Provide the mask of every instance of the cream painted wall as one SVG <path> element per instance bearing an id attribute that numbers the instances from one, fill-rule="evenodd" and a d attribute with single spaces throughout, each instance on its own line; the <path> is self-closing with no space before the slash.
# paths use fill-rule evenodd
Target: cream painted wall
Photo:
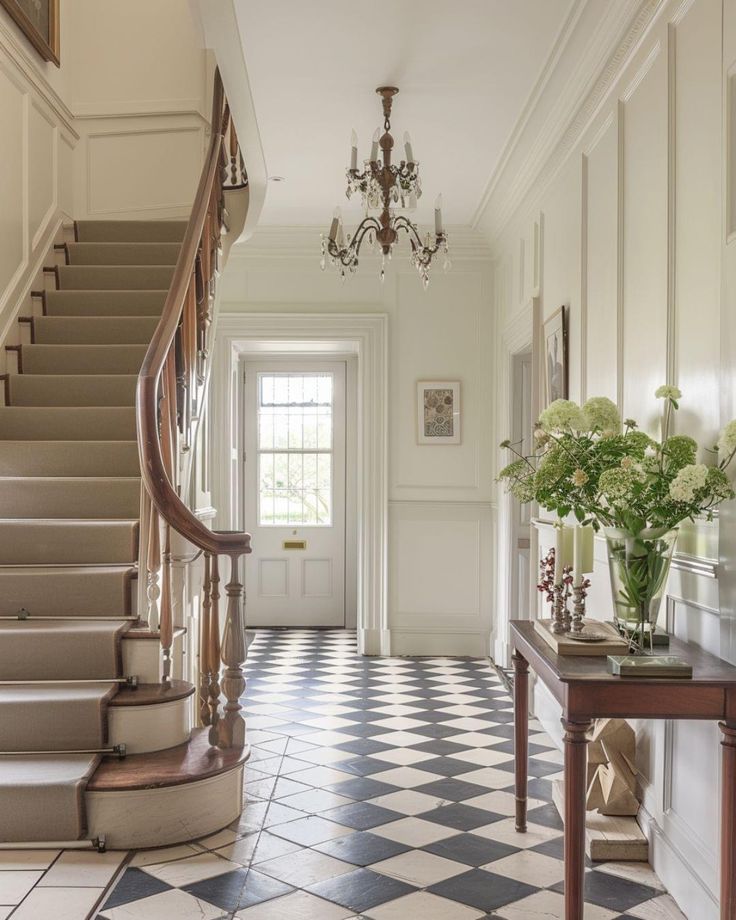
<path id="1" fill-rule="evenodd" d="M 206 140 L 211 68 L 188 0 L 128 0 L 124 5 L 110 0 L 74 0 L 61 3 L 61 68 L 43 62 L 7 14 L 0 9 L 0 124 L 4 140 L 2 174 L 0 178 L 0 342 L 18 342 L 15 316 L 32 312 L 28 292 L 38 284 L 42 264 L 54 264 L 48 249 L 61 238 L 63 223 L 75 218 L 187 217 L 195 191 Z M 0 355 L 0 371 L 5 370 L 5 350 Z"/>
<path id="2" fill-rule="evenodd" d="M 728 189 L 736 188 L 736 145 L 724 141 L 735 136 L 736 11 L 732 3 L 715 0 L 668 0 L 658 5 L 642 2 L 633 38 L 590 90 L 560 147 L 549 147 L 549 157 L 502 227 L 491 202 L 479 222 L 491 237 L 496 266 L 495 302 L 499 334 L 496 366 L 504 367 L 504 336 L 523 322 L 532 336 L 532 298 L 537 294 L 538 312 L 545 318 L 565 303 L 570 313 L 570 395 L 574 400 L 602 394 L 618 400 L 622 412 L 656 431 L 659 410 L 653 391 L 663 381 L 679 385 L 684 393 L 677 429 L 712 444 L 720 426 L 734 415 L 734 299 L 736 283 L 734 205 L 723 214 Z M 656 723 L 639 725 L 645 827 L 650 831 L 654 866 L 688 917 L 709 920 L 718 916 L 719 732 L 714 724 L 685 722 L 674 725 Z M 681 556 L 668 585 L 667 624 L 670 629 L 735 662 L 733 562 L 736 558 L 735 509 L 728 507 L 717 524 L 687 527 L 680 543 Z M 590 609 L 599 618 L 611 616 L 605 546 L 599 539 Z M 535 702 L 541 718 L 556 732 L 557 708 L 539 687 Z M 498 610 L 504 611 L 503 584 L 498 583 Z M 548 529 L 540 528 L 541 545 L 550 539 Z M 508 433 L 498 426 L 497 441 Z"/>
<path id="3" fill-rule="evenodd" d="M 491 459 L 492 347 L 490 268 L 487 251 L 472 234 L 453 234 L 453 268 L 445 275 L 437 265 L 427 292 L 405 257 L 394 259 L 381 286 L 377 261 L 366 257 L 358 273 L 342 284 L 334 271 L 319 271 L 319 231 L 268 229 L 234 250 L 223 278 L 223 308 L 232 335 L 232 317 L 239 312 L 332 313 L 386 313 L 389 320 L 388 445 L 389 456 L 388 569 L 388 620 L 392 654 L 488 654 L 491 627 L 492 507 Z M 416 381 L 423 379 L 461 380 L 462 442 L 459 446 L 430 447 L 416 444 Z M 225 441 L 215 439 L 215 449 L 225 450 Z"/>

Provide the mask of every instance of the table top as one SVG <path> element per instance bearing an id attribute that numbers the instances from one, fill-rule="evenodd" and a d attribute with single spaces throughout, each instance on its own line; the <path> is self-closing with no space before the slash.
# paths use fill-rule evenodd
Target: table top
<path id="1" fill-rule="evenodd" d="M 654 656 L 671 655 L 685 659 L 693 668 L 693 678 L 673 678 L 623 677 L 609 674 L 607 656 L 557 656 L 551 646 L 536 632 L 533 621 L 512 620 L 511 625 L 511 646 L 522 655 L 567 711 L 596 717 L 605 716 L 668 718 L 725 718 L 730 722 L 736 719 L 736 667 L 690 643 L 671 638 L 669 648 L 654 649 Z"/>

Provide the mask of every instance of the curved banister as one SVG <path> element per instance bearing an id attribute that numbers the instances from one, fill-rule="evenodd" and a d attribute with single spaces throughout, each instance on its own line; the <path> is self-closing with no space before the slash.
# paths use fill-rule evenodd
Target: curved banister
<path id="1" fill-rule="evenodd" d="M 239 555 L 250 551 L 250 535 L 246 533 L 215 533 L 197 518 L 182 500 L 170 478 L 164 458 L 159 431 L 159 403 L 160 383 L 166 360 L 172 351 L 200 251 L 203 233 L 214 190 L 220 190 L 221 153 L 229 115 L 219 71 L 215 71 L 211 139 L 191 213 L 161 317 L 146 353 L 138 378 L 136 396 L 136 413 L 140 462 L 143 481 L 153 505 L 165 522 L 197 547 L 213 554 Z"/>
<path id="2" fill-rule="evenodd" d="M 136 396 L 137 433 L 142 483 L 139 559 L 139 614 L 146 605 L 149 628 L 159 630 L 162 653 L 162 679 L 165 684 L 171 680 L 174 630 L 171 529 L 205 553 L 205 564 L 199 652 L 200 717 L 210 728 L 210 742 L 220 747 L 236 747 L 245 744 L 245 726 L 239 701 L 245 685 L 242 668 L 245 658 L 243 591 L 239 571 L 240 556 L 250 552 L 250 534 L 243 532 L 211 531 L 182 500 L 181 493 L 189 484 L 180 482 L 180 461 L 195 445 L 196 426 L 206 397 L 209 372 L 209 336 L 212 323 L 223 227 L 227 229 L 226 189 L 235 196 L 248 193 L 245 168 L 219 74 L 216 70 L 214 80 L 211 137 L 193 205 L 161 315 L 144 358 L 137 381 Z M 219 618 L 219 579 L 218 556 L 230 556 L 230 578 L 226 585 L 227 605 L 222 633 Z M 220 715 L 221 693 L 226 701 Z M 235 207 L 240 198 L 228 198 Z"/>

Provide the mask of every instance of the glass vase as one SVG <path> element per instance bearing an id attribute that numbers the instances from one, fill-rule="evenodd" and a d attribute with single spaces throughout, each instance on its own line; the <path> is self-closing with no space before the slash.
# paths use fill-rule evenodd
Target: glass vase
<path id="1" fill-rule="evenodd" d="M 677 528 L 665 531 L 661 529 L 646 529 L 634 534 L 623 529 L 605 528 L 615 621 L 620 630 L 629 640 L 632 653 L 637 654 L 651 653 L 653 646 L 653 638 L 666 585 L 678 532 Z"/>

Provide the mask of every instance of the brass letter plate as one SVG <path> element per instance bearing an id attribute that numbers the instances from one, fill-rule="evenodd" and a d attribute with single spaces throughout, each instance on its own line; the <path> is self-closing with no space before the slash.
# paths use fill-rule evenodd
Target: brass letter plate
<path id="1" fill-rule="evenodd" d="M 306 550 L 307 546 L 307 540 L 284 540 L 281 547 L 285 550 Z"/>

